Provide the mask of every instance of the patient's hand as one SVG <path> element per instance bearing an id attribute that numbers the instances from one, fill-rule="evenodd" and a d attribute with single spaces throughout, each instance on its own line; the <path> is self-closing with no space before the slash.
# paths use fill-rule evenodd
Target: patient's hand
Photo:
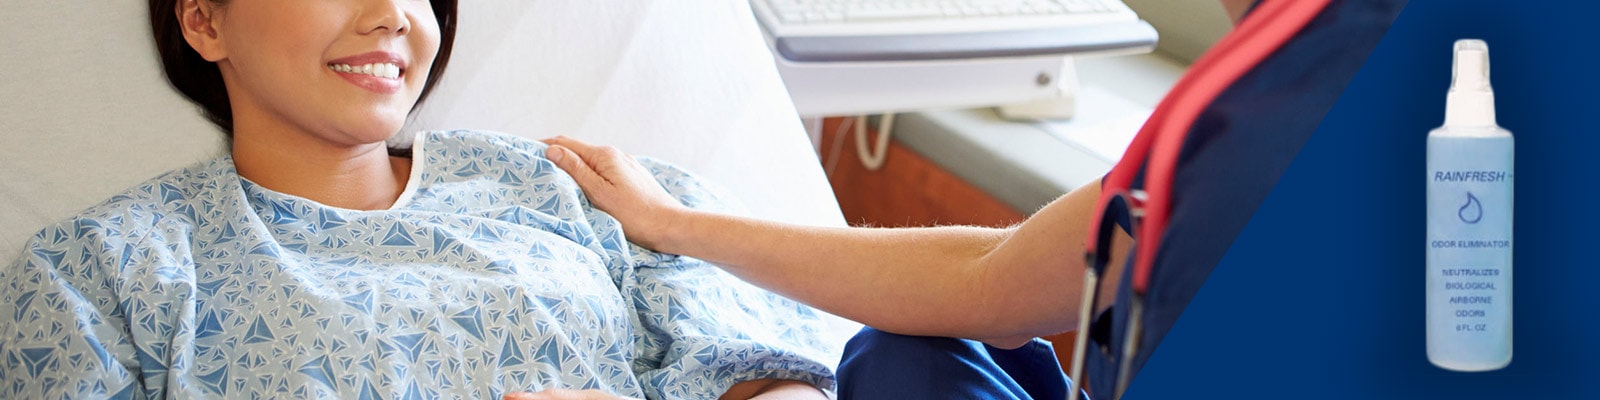
<path id="1" fill-rule="evenodd" d="M 738 382 L 719 398 L 730 400 L 754 399 L 769 400 L 780 400 L 827 399 L 824 393 L 807 383 L 797 381 L 768 379 Z M 551 389 L 538 392 L 526 392 L 510 393 L 503 396 L 502 400 L 616 400 L 629 399 L 598 390 Z"/>
<path id="2" fill-rule="evenodd" d="M 625 398 L 601 391 L 597 390 L 585 390 L 551 389 L 535 393 L 531 392 L 526 392 L 510 393 L 503 396 L 502 400 L 623 400 L 632 398 Z"/>
<path id="3" fill-rule="evenodd" d="M 658 250 L 661 236 L 671 225 L 673 220 L 688 209 L 662 188 L 647 169 L 630 156 L 613 147 L 592 145 L 572 138 L 557 136 L 542 141 L 550 146 L 545 156 L 573 177 L 594 205 L 619 220 L 628 239 L 642 246 Z"/>

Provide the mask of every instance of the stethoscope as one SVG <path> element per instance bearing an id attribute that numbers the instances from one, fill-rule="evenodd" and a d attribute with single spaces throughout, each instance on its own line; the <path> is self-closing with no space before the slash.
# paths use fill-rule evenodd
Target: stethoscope
<path id="1" fill-rule="evenodd" d="M 1121 398 L 1132 378 L 1133 361 L 1139 353 L 1143 329 L 1143 318 L 1156 256 L 1171 216 L 1173 200 L 1172 185 L 1180 154 L 1191 127 L 1205 109 L 1226 89 L 1274 52 L 1313 20 L 1333 0 L 1262 0 L 1238 26 L 1195 62 L 1153 112 L 1118 163 L 1106 177 L 1085 247 L 1085 275 L 1068 390 L 1068 400 L 1077 398 L 1081 391 L 1085 360 L 1089 353 L 1089 333 L 1100 292 L 1101 281 L 1111 261 L 1113 237 L 1119 228 L 1117 217 L 1126 217 L 1129 233 L 1135 242 L 1124 278 L 1131 276 L 1127 323 L 1120 352 L 1112 350 L 1109 343 L 1099 343 L 1094 350 L 1099 356 L 1116 361 L 1115 385 L 1107 399 Z M 1144 188 L 1132 187 L 1142 167 L 1146 167 Z"/>

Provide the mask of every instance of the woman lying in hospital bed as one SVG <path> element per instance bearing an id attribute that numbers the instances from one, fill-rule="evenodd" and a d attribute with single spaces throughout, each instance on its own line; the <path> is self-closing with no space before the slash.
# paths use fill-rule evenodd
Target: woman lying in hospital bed
<path id="1" fill-rule="evenodd" d="M 0 320 L 0 397 L 102 397 L 491 398 L 505 393 L 553 388 L 600 389 L 629 397 L 674 398 L 818 397 L 834 383 L 814 310 L 741 283 L 699 260 L 655 253 L 628 244 L 616 220 L 590 207 L 571 179 L 543 157 L 544 145 L 527 139 L 470 131 L 419 133 L 409 151 L 386 150 L 385 144 L 442 74 L 454 38 L 456 1 L 343 0 L 330 2 L 247 0 L 152 0 L 152 24 L 168 79 L 232 137 L 230 154 L 162 175 L 36 234 L 17 261 L 0 270 Z M 695 178 L 667 164 L 646 162 L 663 185 L 689 206 L 717 209 L 729 207 Z"/>

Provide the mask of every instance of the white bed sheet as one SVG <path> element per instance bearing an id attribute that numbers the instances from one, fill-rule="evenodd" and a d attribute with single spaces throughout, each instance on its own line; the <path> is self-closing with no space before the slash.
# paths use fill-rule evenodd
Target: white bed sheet
<path id="1" fill-rule="evenodd" d="M 676 163 L 728 188 L 759 217 L 804 224 L 843 226 L 843 218 L 744 0 L 682 2 L 553 0 L 533 1 L 463 0 L 455 52 L 442 84 L 406 129 L 488 129 L 537 138 L 561 133 Z M 222 136 L 165 82 L 149 38 L 146 2 L 118 1 L 80 8 L 51 2 L 18 2 L 0 16 L 0 68 L 5 77 L 0 84 L 0 262 L 10 262 L 35 230 L 163 172 L 218 155 L 224 150 Z M 832 326 L 840 343 L 860 325 L 837 319 Z"/>

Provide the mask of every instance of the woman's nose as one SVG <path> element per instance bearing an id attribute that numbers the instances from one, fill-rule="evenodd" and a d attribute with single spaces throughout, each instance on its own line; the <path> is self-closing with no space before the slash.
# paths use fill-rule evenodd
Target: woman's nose
<path id="1" fill-rule="evenodd" d="M 404 9 L 399 0 L 359 0 L 362 4 L 362 9 L 358 22 L 360 33 L 366 34 L 386 31 L 402 35 L 408 33 L 410 29 L 410 25 Z"/>

